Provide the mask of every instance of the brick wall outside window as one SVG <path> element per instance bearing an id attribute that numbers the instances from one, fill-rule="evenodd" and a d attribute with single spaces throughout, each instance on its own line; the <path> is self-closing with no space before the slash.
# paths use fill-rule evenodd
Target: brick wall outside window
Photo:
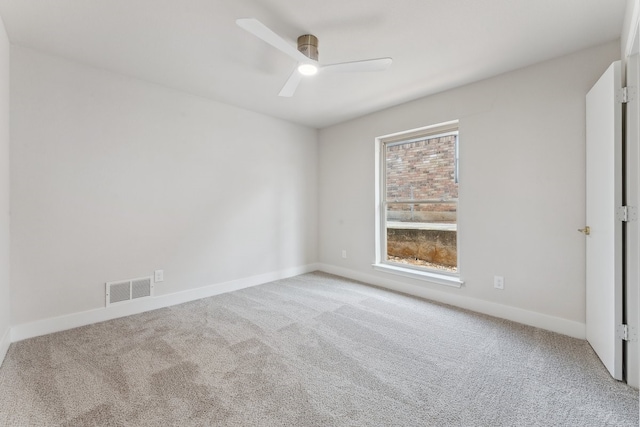
<path id="1" fill-rule="evenodd" d="M 457 137 L 452 135 L 388 146 L 386 150 L 386 181 L 387 201 L 400 200 L 449 200 L 458 198 L 458 184 L 455 180 L 455 145 Z M 405 210 L 456 212 L 456 203 L 448 203 L 446 204 L 403 205 L 393 204 L 389 205 L 389 211 L 407 211 Z"/>

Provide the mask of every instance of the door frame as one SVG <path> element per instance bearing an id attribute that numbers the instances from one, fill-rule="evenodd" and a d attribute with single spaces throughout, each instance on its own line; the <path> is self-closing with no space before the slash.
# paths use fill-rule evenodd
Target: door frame
<path id="1" fill-rule="evenodd" d="M 627 57 L 623 60 L 622 77 L 623 84 L 629 88 L 631 95 L 626 106 L 624 129 L 625 133 L 625 163 L 626 171 L 624 184 L 625 186 L 626 204 L 633 207 L 640 208 L 640 46 L 640 33 L 635 30 L 632 48 L 627 53 Z M 626 240 L 625 269 L 626 300 L 625 305 L 626 319 L 630 332 L 631 341 L 627 342 L 625 348 L 625 363 L 627 372 L 626 379 L 628 384 L 636 388 L 640 387 L 640 350 L 637 336 L 640 328 L 640 223 L 636 220 L 627 223 L 625 236 Z"/>

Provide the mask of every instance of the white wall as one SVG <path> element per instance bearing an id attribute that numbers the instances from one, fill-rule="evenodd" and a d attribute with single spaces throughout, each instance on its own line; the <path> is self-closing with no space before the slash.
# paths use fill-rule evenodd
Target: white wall
<path id="1" fill-rule="evenodd" d="M 10 47 L 9 42 L 2 19 L 0 17 L 0 365 L 4 358 L 10 342 L 9 328 L 10 324 L 10 291 L 9 268 L 10 264 L 9 249 L 10 232 L 9 209 L 9 194 L 10 190 L 9 183 L 10 174 L 9 165 L 9 156 L 10 138 L 9 123 L 10 61 Z"/>
<path id="2" fill-rule="evenodd" d="M 638 27 L 640 16 L 640 0 L 627 0 L 626 7 L 621 34 L 621 57 L 624 62 L 630 54 L 637 53 L 637 46 L 635 46 L 636 51 L 634 52 L 634 47 L 638 34 Z M 623 68 L 623 75 L 624 73 L 624 66 Z"/>
<path id="3" fill-rule="evenodd" d="M 12 251 L 12 325 L 18 326 L 25 323 L 104 307 L 104 283 L 110 281 L 151 275 L 155 269 L 164 269 L 165 281 L 156 285 L 156 295 L 164 295 L 269 273 L 291 271 L 317 261 L 317 131 L 148 83 L 13 46 L 11 55 L 12 125 L 11 157 Z"/>
<path id="4" fill-rule="evenodd" d="M 412 102 L 320 131 L 319 161 L 319 256 L 325 270 L 575 336 L 584 337 L 585 308 L 585 238 L 575 230 L 585 226 L 585 94 L 610 63 L 620 57 L 620 43 L 611 43 Z M 446 121 L 460 119 L 459 255 L 461 275 L 465 282 L 461 290 L 372 271 L 374 259 L 374 137 Z M 505 288 L 502 292 L 493 288 L 493 275 L 505 276 Z M 348 259 L 341 259 L 342 248 L 347 249 Z"/>

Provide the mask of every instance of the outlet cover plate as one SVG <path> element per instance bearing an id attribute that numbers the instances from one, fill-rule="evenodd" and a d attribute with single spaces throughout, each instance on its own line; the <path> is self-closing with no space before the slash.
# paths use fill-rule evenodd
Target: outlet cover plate
<path id="1" fill-rule="evenodd" d="M 162 282 L 164 279 L 164 275 L 163 270 L 155 270 L 154 273 L 154 282 Z"/>

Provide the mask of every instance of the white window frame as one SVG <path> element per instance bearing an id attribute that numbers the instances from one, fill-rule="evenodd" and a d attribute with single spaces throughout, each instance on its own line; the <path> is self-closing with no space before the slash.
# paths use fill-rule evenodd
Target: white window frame
<path id="1" fill-rule="evenodd" d="M 433 270 L 418 266 L 407 266 L 387 261 L 387 241 L 386 206 L 387 202 L 386 197 L 386 157 L 385 153 L 387 145 L 401 142 L 418 138 L 424 139 L 458 132 L 459 124 L 458 120 L 455 120 L 402 132 L 382 136 L 375 138 L 375 161 L 376 165 L 375 174 L 376 196 L 375 223 L 375 243 L 376 247 L 374 269 L 387 273 L 453 287 L 460 288 L 464 283 L 461 277 L 460 259 L 458 252 L 457 273 Z M 458 176 L 458 146 L 456 146 L 456 168 L 455 175 Z M 460 233 L 459 225 L 457 222 L 457 230 L 456 237 L 459 244 Z"/>

